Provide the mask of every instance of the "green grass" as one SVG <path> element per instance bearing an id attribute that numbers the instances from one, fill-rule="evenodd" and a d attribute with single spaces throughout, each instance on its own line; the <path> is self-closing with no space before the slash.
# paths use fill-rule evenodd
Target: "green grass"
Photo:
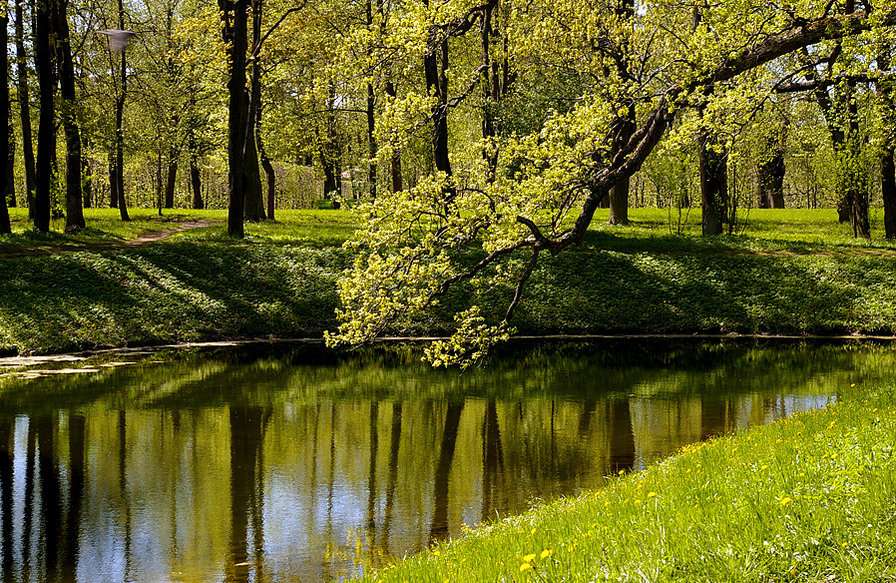
<path id="1" fill-rule="evenodd" d="M 135 248 L 95 252 L 91 251 L 0 259 L 0 347 L 0 353 L 51 353 L 85 348 L 233 338 L 280 336 L 319 336 L 332 321 L 337 299 L 333 283 L 339 271 L 345 267 L 346 254 L 338 249 L 321 250 L 295 246 L 239 246 L 210 243 L 168 243 Z"/>
<path id="2" fill-rule="evenodd" d="M 161 220 L 152 209 L 133 209 L 134 222 L 121 223 L 114 209 L 88 209 L 89 229 L 73 236 L 57 232 L 41 235 L 26 229 L 24 210 L 15 209 L 16 233 L 0 240 L 0 353 L 54 352 L 91 347 L 265 336 L 317 336 L 334 326 L 335 280 L 351 259 L 339 246 L 356 226 L 349 211 L 279 211 L 277 221 L 246 225 L 247 238 L 238 242 L 226 236 L 226 211 L 166 211 Z M 604 210 L 580 246 L 553 258 L 545 257 L 530 281 L 513 323 L 524 334 L 732 333 L 803 334 L 896 334 L 896 249 L 887 241 L 853 241 L 833 210 L 752 211 L 745 235 L 705 238 L 695 234 L 669 234 L 667 210 L 634 209 L 632 226 L 609 228 Z M 394 326 L 391 335 L 432 335 L 450 332 L 453 311 L 468 307 L 473 290 L 461 285 L 430 316 Z M 176 229 L 186 221 L 207 220 L 209 226 L 177 232 L 162 241 L 126 249 L 124 243 L 147 232 Z M 485 290 L 485 311 L 500 317 L 514 291 L 507 286 Z"/>
<path id="3" fill-rule="evenodd" d="M 440 545 L 381 571 L 368 573 L 362 580 L 388 582 L 589 582 L 596 581 L 777 582 L 781 581 L 820 582 L 896 581 L 896 460 L 893 449 L 896 438 L 896 401 L 887 386 L 883 393 L 862 399 L 845 399 L 822 410 L 797 415 L 770 426 L 755 428 L 736 436 L 689 446 L 676 455 L 639 473 L 618 478 L 605 488 L 540 506 L 526 514 L 475 528 L 466 536 Z"/>

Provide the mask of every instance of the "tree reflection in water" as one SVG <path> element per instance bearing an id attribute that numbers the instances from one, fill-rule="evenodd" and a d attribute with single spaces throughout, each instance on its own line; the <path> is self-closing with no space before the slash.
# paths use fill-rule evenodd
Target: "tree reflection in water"
<path id="1" fill-rule="evenodd" d="M 533 501 L 601 486 L 606 475 L 643 466 L 691 441 L 779 418 L 794 411 L 823 405 L 860 370 L 866 378 L 896 370 L 885 351 L 822 351 L 801 347 L 770 351 L 750 349 L 715 352 L 715 365 L 684 366 L 673 360 L 656 366 L 594 361 L 593 356 L 533 355 L 486 370 L 461 375 L 373 359 L 342 361 L 313 366 L 290 356 L 258 358 L 224 355 L 182 357 L 165 363 L 143 362 L 97 374 L 37 379 L 0 393 L 0 562 L 4 581 L 128 581 L 133 580 L 324 581 L 418 550 L 443 537 L 461 535 L 462 526 L 525 510 Z M 788 367 L 771 366 L 784 357 Z"/>

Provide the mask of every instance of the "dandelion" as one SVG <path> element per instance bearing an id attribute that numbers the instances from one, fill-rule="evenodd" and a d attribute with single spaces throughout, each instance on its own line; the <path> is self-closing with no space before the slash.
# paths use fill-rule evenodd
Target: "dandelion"
<path id="1" fill-rule="evenodd" d="M 524 561 L 528 563 L 533 561 L 537 555 L 534 553 L 531 554 L 525 555 L 523 558 Z"/>
<path id="2" fill-rule="evenodd" d="M 657 493 L 652 491 L 647 494 L 648 499 L 649 498 L 653 498 L 657 496 Z"/>
<path id="3" fill-rule="evenodd" d="M 534 535 L 535 534 L 537 529 L 536 528 L 532 528 L 530 532 L 530 535 Z"/>
<path id="4" fill-rule="evenodd" d="M 764 464 L 761 466 L 761 470 L 765 470 L 769 468 L 768 464 Z"/>
<path id="5" fill-rule="evenodd" d="M 544 559 L 551 556 L 552 552 L 550 549 L 546 549 L 542 551 L 540 555 L 540 559 Z"/>
<path id="6" fill-rule="evenodd" d="M 782 506 L 786 506 L 788 504 L 792 502 L 792 499 L 789 497 L 783 497 L 780 502 Z"/>
<path id="7" fill-rule="evenodd" d="M 529 563 L 522 563 L 519 568 L 519 572 L 522 573 L 532 568 L 532 565 Z"/>

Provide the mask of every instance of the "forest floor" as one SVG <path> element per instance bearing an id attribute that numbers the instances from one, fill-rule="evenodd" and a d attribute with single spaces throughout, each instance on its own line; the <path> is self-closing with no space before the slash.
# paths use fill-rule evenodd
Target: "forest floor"
<path id="1" fill-rule="evenodd" d="M 225 231 L 226 210 L 168 211 L 160 220 L 155 209 L 131 209 L 132 222 L 120 222 L 117 209 L 88 209 L 88 228 L 76 234 L 62 234 L 63 223 L 55 222 L 51 234 L 34 234 L 23 209 L 13 209 L 14 234 L 0 239 L 0 353 L 9 355 L 57 353 L 85 349 L 233 339 L 316 337 L 335 326 L 336 279 L 352 262 L 352 252 L 341 246 L 357 226 L 348 211 L 279 211 L 277 221 L 247 224 L 245 240 L 230 240 Z M 521 335 L 713 335 L 866 336 L 891 337 L 896 331 L 896 246 L 881 239 L 856 240 L 831 210 L 751 211 L 737 235 L 701 238 L 696 214 L 680 224 L 664 209 L 632 209 L 632 225 L 609 228 L 599 214 L 581 246 L 542 263 L 536 271 L 516 312 L 515 325 Z M 387 335 L 406 337 L 437 336 L 450 331 L 453 311 L 466 308 L 474 290 L 461 286 L 444 298 L 435 314 L 395 326 Z M 502 314 L 513 289 L 493 288 L 482 299 L 486 313 Z"/>

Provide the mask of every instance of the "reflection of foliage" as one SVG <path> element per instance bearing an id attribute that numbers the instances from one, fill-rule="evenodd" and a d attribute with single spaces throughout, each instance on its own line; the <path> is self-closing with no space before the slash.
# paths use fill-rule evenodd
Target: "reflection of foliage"
<path id="1" fill-rule="evenodd" d="M 0 376 L 0 409 L 9 412 L 38 408 L 77 407 L 99 400 L 115 407 L 169 408 L 234 404 L 265 406 L 283 402 L 314 403 L 321 399 L 361 398 L 426 400 L 437 394 L 445 398 L 560 399 L 606 398 L 634 394 L 639 397 L 711 395 L 715 398 L 755 391 L 776 393 L 785 387 L 790 394 L 836 392 L 851 379 L 888 378 L 896 366 L 892 351 L 866 346 L 847 351 L 837 346 L 754 347 L 737 344 L 670 343 L 665 341 L 622 343 L 615 341 L 608 343 L 561 344 L 556 346 L 505 348 L 483 368 L 472 369 L 459 376 L 454 372 L 433 370 L 420 362 L 421 347 L 413 345 L 379 348 L 338 356 L 316 344 L 294 349 L 290 344 L 246 346 L 238 348 L 179 350 L 145 354 L 112 353 L 80 362 L 39 365 L 43 368 L 97 367 L 100 373 L 44 375 L 32 380 L 23 377 L 27 368 Z"/>

